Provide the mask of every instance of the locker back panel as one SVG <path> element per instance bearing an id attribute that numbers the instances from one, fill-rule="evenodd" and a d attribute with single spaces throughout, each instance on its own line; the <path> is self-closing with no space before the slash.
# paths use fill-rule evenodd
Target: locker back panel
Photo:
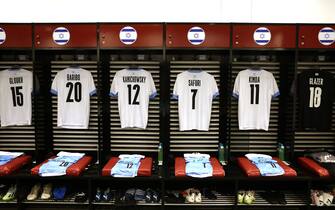
<path id="1" fill-rule="evenodd" d="M 147 129 L 127 128 L 122 129 L 121 126 L 118 108 L 118 101 L 117 97 L 111 97 L 110 104 L 110 145 L 111 151 L 119 153 L 124 152 L 157 152 L 159 141 L 160 129 L 160 80 L 159 76 L 160 68 L 160 62 L 152 60 L 114 60 L 110 62 L 110 84 L 112 83 L 115 73 L 120 70 L 127 68 L 131 65 L 135 65 L 146 70 L 150 72 L 153 78 L 156 88 L 157 92 L 157 96 L 149 101 L 148 118 Z"/>
<path id="2" fill-rule="evenodd" d="M 89 129 L 73 129 L 57 128 L 57 96 L 52 96 L 52 115 L 53 137 L 53 150 L 79 151 L 97 151 L 98 149 L 99 128 L 98 105 L 98 97 L 95 95 L 90 97 L 90 112 Z M 92 61 L 84 60 L 80 61 L 66 60 L 55 60 L 51 62 L 51 74 L 52 82 L 56 74 L 56 73 L 68 67 L 73 64 L 78 65 L 82 68 L 87 70 L 91 72 L 94 79 L 94 82 L 97 88 L 98 86 L 98 82 L 97 61 L 93 60 Z"/>
<path id="3" fill-rule="evenodd" d="M 328 132 L 302 131 L 296 131 L 294 134 L 294 152 L 303 152 L 307 150 L 318 149 L 324 148 L 331 151 L 335 151 L 335 104 L 333 101 L 332 112 L 330 113 L 332 116 L 331 128 Z M 298 73 L 305 71 L 312 70 L 316 68 L 316 67 L 323 71 L 328 71 L 335 75 L 335 62 L 306 62 L 302 61 L 298 63 Z M 296 100 L 296 119 L 295 124 L 297 127 L 299 123 L 299 100 Z"/>
<path id="4" fill-rule="evenodd" d="M 36 136 L 35 131 L 35 106 L 33 102 L 35 97 L 33 94 L 32 101 L 32 125 L 28 126 L 18 126 L 0 127 L 0 146 L 1 150 L 12 151 L 35 151 L 35 140 Z M 0 60 L 0 70 L 4 70 L 9 68 L 14 65 L 18 65 L 27 70 L 31 71 L 33 70 L 32 61 L 26 60 L 28 61 L 4 61 Z"/>
<path id="5" fill-rule="evenodd" d="M 170 102 L 170 152 L 210 152 L 212 153 L 218 151 L 219 135 L 219 125 L 220 121 L 219 114 L 219 99 L 217 98 L 213 100 L 212 105 L 211 118 L 210 122 L 209 131 L 199 131 L 195 130 L 187 131 L 179 131 L 178 105 L 178 101 L 171 99 Z M 220 88 L 220 61 L 193 61 L 189 60 L 181 61 L 174 60 L 170 62 L 170 93 L 172 94 L 175 81 L 178 74 L 191 68 L 201 68 L 202 70 L 207 72 L 215 77 L 219 90 Z"/>
<path id="6" fill-rule="evenodd" d="M 272 153 L 276 152 L 278 140 L 279 124 L 279 101 L 278 97 L 273 99 L 271 103 L 270 120 L 269 127 L 268 131 L 258 130 L 239 130 L 238 121 L 238 99 L 231 99 L 231 104 L 229 110 L 230 122 L 230 126 L 231 152 L 244 153 L 256 152 L 261 153 Z M 272 72 L 277 82 L 278 87 L 280 90 L 280 73 L 279 75 L 280 67 L 280 62 L 254 62 L 234 61 L 232 64 L 232 68 L 230 88 L 232 90 L 234 86 L 235 79 L 240 71 L 250 68 L 250 66 L 257 65 L 267 71 Z"/>

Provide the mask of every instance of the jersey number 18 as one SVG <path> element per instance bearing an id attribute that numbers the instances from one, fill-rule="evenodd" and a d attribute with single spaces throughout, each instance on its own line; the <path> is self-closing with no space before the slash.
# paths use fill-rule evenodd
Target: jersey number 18
<path id="1" fill-rule="evenodd" d="M 311 108 L 315 107 L 313 108 L 318 108 L 321 104 L 321 99 L 322 89 L 319 87 L 310 87 L 310 94 L 309 107 Z"/>

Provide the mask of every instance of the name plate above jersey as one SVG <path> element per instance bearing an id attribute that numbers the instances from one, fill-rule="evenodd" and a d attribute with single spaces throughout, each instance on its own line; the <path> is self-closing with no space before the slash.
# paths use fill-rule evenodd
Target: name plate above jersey
<path id="1" fill-rule="evenodd" d="M 32 46 L 32 28 L 31 24 L 0 24 L 0 49 L 3 48 L 31 48 Z"/>
<path id="2" fill-rule="evenodd" d="M 233 26 L 233 48 L 296 48 L 296 25 L 270 25 L 254 24 L 250 25 L 244 24 L 238 24 Z"/>
<path id="3" fill-rule="evenodd" d="M 299 30 L 299 48 L 335 48 L 335 25 L 300 25 Z"/>
<path id="4" fill-rule="evenodd" d="M 100 47 L 103 48 L 163 48 L 163 24 L 134 24 L 128 23 L 130 24 L 100 24 Z"/>
<path id="5" fill-rule="evenodd" d="M 166 31 L 166 44 L 167 48 L 229 48 L 230 44 L 230 28 L 229 24 L 199 24 L 193 23 L 195 24 L 167 24 Z"/>
<path id="6" fill-rule="evenodd" d="M 35 27 L 35 47 L 38 48 L 93 48 L 97 47 L 97 29 L 96 24 L 37 24 Z"/>

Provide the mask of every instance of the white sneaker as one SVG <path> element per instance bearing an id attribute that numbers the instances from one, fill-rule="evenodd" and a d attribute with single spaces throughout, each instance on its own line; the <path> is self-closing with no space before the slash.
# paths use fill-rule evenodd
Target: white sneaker
<path id="1" fill-rule="evenodd" d="M 16 197 L 16 185 L 12 185 L 8 190 L 6 194 L 2 199 L 4 201 L 10 201 L 15 199 Z"/>
<path id="2" fill-rule="evenodd" d="M 329 193 L 325 192 L 323 194 L 323 201 L 324 205 L 329 206 L 332 204 L 334 196 Z"/>
<path id="3" fill-rule="evenodd" d="M 30 193 L 28 194 L 27 199 L 27 200 L 31 201 L 32 200 L 36 200 L 40 192 L 41 188 L 41 184 L 39 183 L 37 184 L 35 184 L 32 188 Z"/>
<path id="4" fill-rule="evenodd" d="M 196 192 L 195 195 L 195 202 L 197 203 L 201 203 L 202 202 L 201 193 L 200 192 Z"/>
<path id="5" fill-rule="evenodd" d="M 186 200 L 186 201 L 190 203 L 194 203 L 195 201 L 195 193 L 193 192 L 193 188 L 190 188 L 185 191 L 187 193 Z"/>
<path id="6" fill-rule="evenodd" d="M 324 200 L 323 197 L 323 193 L 324 195 L 323 191 L 317 191 L 317 199 L 315 201 L 317 206 L 323 206 L 324 205 L 323 200 Z"/>
<path id="7" fill-rule="evenodd" d="M 50 183 L 47 184 L 43 186 L 43 191 L 41 195 L 41 199 L 46 200 L 51 198 L 52 188 L 52 184 Z"/>

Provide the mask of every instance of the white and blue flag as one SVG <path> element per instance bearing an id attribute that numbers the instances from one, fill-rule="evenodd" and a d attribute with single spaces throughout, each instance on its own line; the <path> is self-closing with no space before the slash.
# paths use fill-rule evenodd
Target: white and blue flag
<path id="1" fill-rule="evenodd" d="M 264 45 L 268 44 L 271 40 L 271 33 L 269 29 L 265 27 L 261 27 L 257 28 L 254 32 L 253 37 L 256 44 L 264 46 L 262 45 Z"/>
<path id="2" fill-rule="evenodd" d="M 137 39 L 137 32 L 134 28 L 130 26 L 125 26 L 127 27 L 123 27 L 120 31 L 119 36 L 121 42 L 127 45 L 130 45 L 134 43 Z"/>
<path id="3" fill-rule="evenodd" d="M 202 44 L 205 40 L 205 31 L 200 27 L 193 27 L 189 29 L 187 36 L 189 42 L 193 45 L 198 45 Z"/>
<path id="4" fill-rule="evenodd" d="M 0 28 L 0 44 L 3 44 L 5 42 L 6 38 L 6 34 L 4 29 Z"/>
<path id="5" fill-rule="evenodd" d="M 327 27 L 323 27 L 325 28 L 322 28 L 319 32 L 318 36 L 319 42 L 323 45 L 327 46 L 333 44 L 335 40 L 335 32 L 333 28 Z"/>
<path id="6" fill-rule="evenodd" d="M 53 38 L 54 42 L 58 45 L 64 45 L 68 43 L 70 39 L 70 33 L 68 29 L 64 27 L 60 27 L 56 28 L 53 32 Z"/>

